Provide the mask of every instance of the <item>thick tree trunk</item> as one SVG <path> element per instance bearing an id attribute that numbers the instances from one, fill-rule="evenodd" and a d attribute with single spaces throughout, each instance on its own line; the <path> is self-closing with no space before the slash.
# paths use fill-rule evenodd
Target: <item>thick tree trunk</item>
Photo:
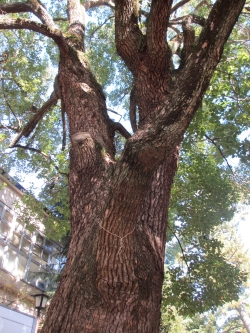
<path id="1" fill-rule="evenodd" d="M 167 211 L 170 188 L 176 165 L 177 156 L 172 155 L 157 171 L 151 179 L 150 188 L 143 188 L 147 194 L 142 205 L 141 194 L 131 179 L 125 180 L 121 171 L 112 186 L 110 194 L 106 196 L 106 186 L 96 203 L 94 191 L 88 194 L 93 199 L 85 207 L 86 213 L 81 216 L 76 232 L 72 237 L 65 269 L 57 292 L 50 307 L 50 320 L 46 322 L 43 331 L 47 333 L 63 332 L 74 333 L 82 332 L 129 333 L 139 332 L 158 333 L 160 321 L 160 311 L 162 287 L 164 272 L 164 257 Z M 100 212 L 100 217 L 94 212 L 102 200 L 101 196 L 108 201 L 104 215 Z M 81 202 L 82 196 L 79 192 L 75 199 Z M 140 174 L 135 176 L 139 182 Z M 83 180 L 82 187 L 86 186 Z M 135 207 L 137 202 L 139 209 Z M 130 200 L 132 195 L 134 200 Z M 88 219 L 85 217 L 89 213 Z"/>
<path id="2" fill-rule="evenodd" d="M 164 162 L 155 170 L 138 163 L 132 165 L 123 161 L 115 163 L 114 155 L 112 127 L 106 114 L 105 101 L 102 91 L 87 67 L 82 54 L 78 53 L 61 56 L 59 75 L 62 93 L 62 104 L 68 115 L 71 141 L 69 187 L 71 211 L 71 238 L 66 265 L 56 294 L 50 306 L 50 315 L 43 328 L 43 332 L 50 333 L 110 332 L 121 333 L 127 332 L 158 333 L 160 316 L 161 293 L 164 274 L 164 259 L 167 212 L 172 181 L 177 167 L 178 155 L 177 148 L 167 155 Z"/>

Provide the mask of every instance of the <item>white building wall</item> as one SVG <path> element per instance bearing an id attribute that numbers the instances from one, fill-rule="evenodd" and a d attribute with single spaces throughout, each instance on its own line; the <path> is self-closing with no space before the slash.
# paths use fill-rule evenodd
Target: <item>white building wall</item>
<path id="1" fill-rule="evenodd" d="M 12 309 L 1 306 L 0 307 L 0 333 L 34 333 L 35 331 L 36 318 L 19 312 Z"/>
<path id="2" fill-rule="evenodd" d="M 47 273 L 57 273 L 60 266 L 60 262 L 56 255 L 61 249 L 60 245 L 47 238 L 43 233 L 44 227 L 40 221 L 36 224 L 39 230 L 29 231 L 21 215 L 18 215 L 15 209 L 15 202 L 22 204 L 22 198 L 24 190 L 21 185 L 17 183 L 11 178 L 0 168 L 0 305 L 0 333 L 32 333 L 34 324 L 34 307 L 32 294 L 36 293 L 50 285 L 50 278 Z M 14 309 L 18 310 L 23 312 L 14 311 Z"/>
<path id="3" fill-rule="evenodd" d="M 13 206 L 16 201 L 20 201 L 22 194 L 22 192 L 18 190 L 8 182 L 7 184 L 7 181 L 1 174 L 0 177 L 0 200 L 6 204 L 9 208 L 13 208 Z"/>

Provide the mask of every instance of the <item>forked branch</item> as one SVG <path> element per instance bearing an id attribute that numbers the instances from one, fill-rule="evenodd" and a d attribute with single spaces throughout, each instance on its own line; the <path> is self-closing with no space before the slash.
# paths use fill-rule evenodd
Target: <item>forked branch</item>
<path id="1" fill-rule="evenodd" d="M 195 52 L 191 52 L 185 66 L 177 75 L 175 89 L 171 93 L 166 101 L 162 103 L 162 107 L 151 121 L 141 127 L 127 142 L 124 149 L 124 159 L 129 157 L 131 162 L 135 162 L 153 170 L 156 167 L 172 152 L 173 148 L 183 140 L 183 136 L 192 119 L 197 111 L 217 65 L 220 60 L 224 46 L 245 4 L 245 0 L 217 0 L 212 8 L 208 18 L 197 42 L 195 48 Z"/>
<path id="2" fill-rule="evenodd" d="M 36 113 L 30 120 L 17 136 L 15 138 L 9 146 L 9 148 L 12 148 L 17 146 L 17 144 L 19 141 L 23 136 L 28 137 L 35 128 L 40 120 L 42 119 L 44 115 L 52 106 L 56 105 L 58 98 L 57 94 L 54 92 L 49 99 L 45 102 L 41 108 L 36 111 Z"/>

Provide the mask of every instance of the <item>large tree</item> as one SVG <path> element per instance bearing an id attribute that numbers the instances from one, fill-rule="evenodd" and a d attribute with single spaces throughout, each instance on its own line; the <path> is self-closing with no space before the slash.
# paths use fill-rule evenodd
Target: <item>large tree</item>
<path id="1" fill-rule="evenodd" d="M 54 14 L 64 11 L 65 17 L 55 19 L 40 1 L 31 0 L 15 3 L 0 2 L 0 30 L 28 30 L 46 36 L 57 45 L 59 52 L 59 68 L 53 92 L 41 108 L 32 107 L 30 111 L 32 115 L 24 126 L 15 114 L 16 126 L 11 126 L 7 129 L 19 132 L 9 147 L 24 148 L 21 144 L 23 137 L 29 137 L 45 114 L 60 98 L 63 122 L 63 150 L 66 144 L 66 132 L 68 128 L 71 145 L 68 183 L 70 204 L 71 239 L 66 263 L 59 286 L 50 306 L 43 332 L 92 332 L 127 332 L 156 333 L 159 329 L 162 285 L 163 281 L 167 218 L 171 187 L 178 163 L 180 146 L 186 131 L 200 105 L 216 67 L 221 58 L 224 46 L 245 4 L 245 0 L 196 1 L 196 7 L 204 8 L 205 17 L 181 11 L 182 6 L 192 1 L 154 0 L 142 4 L 133 0 L 117 0 L 114 4 L 111 0 L 93 1 L 68 0 L 66 4 L 55 4 Z M 134 79 L 130 99 L 130 118 L 133 131 L 132 137 L 119 123 L 113 122 L 109 117 L 104 93 L 88 64 L 85 52 L 85 12 L 101 5 L 110 7 L 115 13 L 115 43 L 117 51 Z M 125 137 L 126 143 L 118 159 L 115 155 L 114 139 L 117 130 Z M 1 63 L 5 63 L 9 55 L 7 51 L 2 56 Z M 27 144 L 26 148 L 33 152 L 40 150 Z M 181 19 L 176 18 L 179 12 L 183 14 Z M 176 33 L 168 33 L 169 28 Z"/>

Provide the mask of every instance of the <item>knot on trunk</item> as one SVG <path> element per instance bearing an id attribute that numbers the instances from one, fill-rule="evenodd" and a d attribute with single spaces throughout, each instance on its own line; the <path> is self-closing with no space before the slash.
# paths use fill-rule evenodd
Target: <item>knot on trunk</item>
<path id="1" fill-rule="evenodd" d="M 93 140 L 89 132 L 78 132 L 76 133 L 71 136 L 72 142 L 81 146 L 83 142 L 83 141 L 88 140 L 92 140 L 93 142 Z"/>

